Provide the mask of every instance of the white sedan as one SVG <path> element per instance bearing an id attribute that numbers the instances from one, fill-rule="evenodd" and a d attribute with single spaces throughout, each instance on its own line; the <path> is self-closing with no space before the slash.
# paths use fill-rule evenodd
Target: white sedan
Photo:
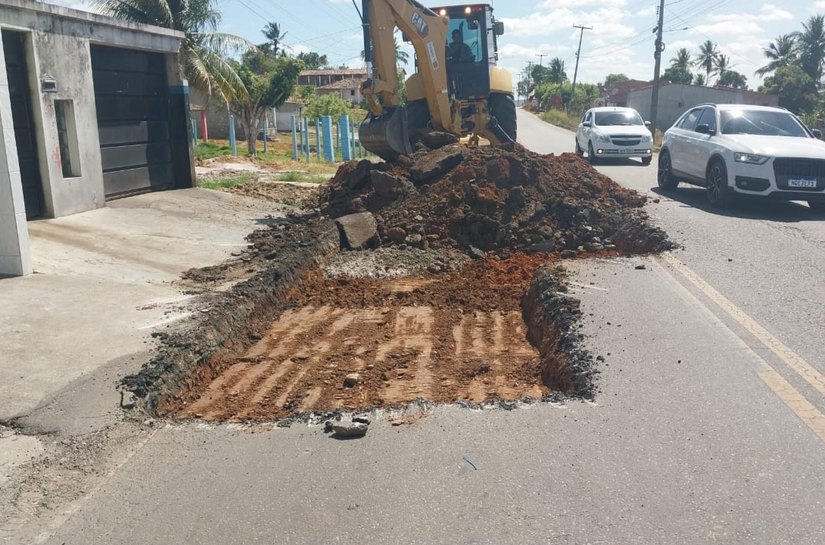
<path id="1" fill-rule="evenodd" d="M 652 151 L 653 143 L 651 135 L 647 127 L 649 123 L 644 122 L 638 112 L 632 108 L 614 107 L 600 107 L 591 109 L 586 112 L 577 128 L 575 150 L 581 156 L 586 150 L 590 164 L 596 164 L 600 158 L 617 158 L 640 157 L 644 165 L 649 165 L 652 159 Z"/>
<path id="2" fill-rule="evenodd" d="M 705 104 L 689 110 L 665 133 L 658 168 L 658 186 L 663 189 L 674 189 L 682 181 L 707 188 L 707 198 L 713 206 L 724 207 L 738 194 L 786 200 L 805 200 L 814 210 L 825 211 L 825 143 L 818 139 L 795 115 L 781 108 L 724 104 Z"/>

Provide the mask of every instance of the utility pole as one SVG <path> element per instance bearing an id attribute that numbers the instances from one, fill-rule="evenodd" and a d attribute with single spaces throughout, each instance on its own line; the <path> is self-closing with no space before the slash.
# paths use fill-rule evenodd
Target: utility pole
<path id="1" fill-rule="evenodd" d="M 549 56 L 546 54 L 537 54 L 536 57 L 537 55 L 540 59 L 539 65 L 542 66 L 544 56 Z"/>
<path id="2" fill-rule="evenodd" d="M 654 79 L 652 91 L 650 118 L 652 133 L 655 139 L 658 112 L 659 90 L 660 84 L 661 55 L 665 48 L 662 38 L 663 31 L 664 15 L 665 0 L 660 0 L 658 25 L 656 29 L 657 37 L 656 37 L 654 54 L 655 62 Z"/>
<path id="3" fill-rule="evenodd" d="M 578 47 L 576 55 L 576 63 L 574 72 L 574 76 L 572 86 L 571 101 L 575 95 L 575 91 L 577 79 L 577 74 L 579 65 L 580 55 L 582 44 L 583 34 L 585 30 L 592 30 L 594 27 L 587 27 L 580 25 L 575 25 L 572 27 L 580 29 L 580 38 Z"/>

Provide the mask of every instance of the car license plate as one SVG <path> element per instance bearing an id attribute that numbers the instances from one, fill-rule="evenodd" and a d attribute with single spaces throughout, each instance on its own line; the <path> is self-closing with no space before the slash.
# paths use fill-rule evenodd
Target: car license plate
<path id="1" fill-rule="evenodd" d="M 805 177 L 803 178 L 788 178 L 788 188 L 817 188 L 817 182 L 816 178 Z"/>

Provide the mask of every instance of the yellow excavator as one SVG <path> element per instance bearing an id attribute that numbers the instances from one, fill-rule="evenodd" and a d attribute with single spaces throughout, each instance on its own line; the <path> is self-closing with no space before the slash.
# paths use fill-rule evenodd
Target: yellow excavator
<path id="1" fill-rule="evenodd" d="M 494 145 L 515 141 L 517 136 L 516 107 L 513 99 L 512 74 L 496 65 L 498 58 L 498 36 L 503 34 L 503 23 L 494 19 L 492 6 L 485 4 L 472 4 L 429 9 L 415 0 L 362 0 L 361 18 L 364 30 L 364 58 L 372 67 L 372 74 L 360 88 L 369 105 L 369 112 L 359 131 L 360 141 L 366 149 L 389 161 L 413 152 L 415 143 L 429 134 L 448 134 L 459 138 L 469 136 L 471 145 L 477 145 L 481 136 Z M 395 36 L 396 29 L 400 30 L 405 41 L 411 43 L 415 51 L 416 71 L 406 81 L 407 104 L 402 107 L 400 99 Z"/>

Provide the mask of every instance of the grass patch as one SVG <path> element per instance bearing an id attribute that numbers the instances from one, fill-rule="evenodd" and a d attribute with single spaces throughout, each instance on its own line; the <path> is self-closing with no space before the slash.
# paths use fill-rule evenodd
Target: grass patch
<path id="1" fill-rule="evenodd" d="M 223 178 L 218 178 L 203 180 L 199 180 L 198 185 L 203 188 L 217 190 L 230 188 L 239 185 L 256 181 L 255 175 L 251 173 L 240 173 L 239 175 Z"/>
<path id="2" fill-rule="evenodd" d="M 204 160 L 231 155 L 231 148 L 227 145 L 223 145 L 219 143 L 204 143 L 200 142 L 195 148 L 194 153 L 197 160 Z"/>
<path id="3" fill-rule="evenodd" d="M 571 130 L 576 130 L 580 121 L 580 117 L 573 116 L 566 112 L 557 110 L 549 110 L 541 114 L 541 119 L 550 124 L 562 127 Z"/>

